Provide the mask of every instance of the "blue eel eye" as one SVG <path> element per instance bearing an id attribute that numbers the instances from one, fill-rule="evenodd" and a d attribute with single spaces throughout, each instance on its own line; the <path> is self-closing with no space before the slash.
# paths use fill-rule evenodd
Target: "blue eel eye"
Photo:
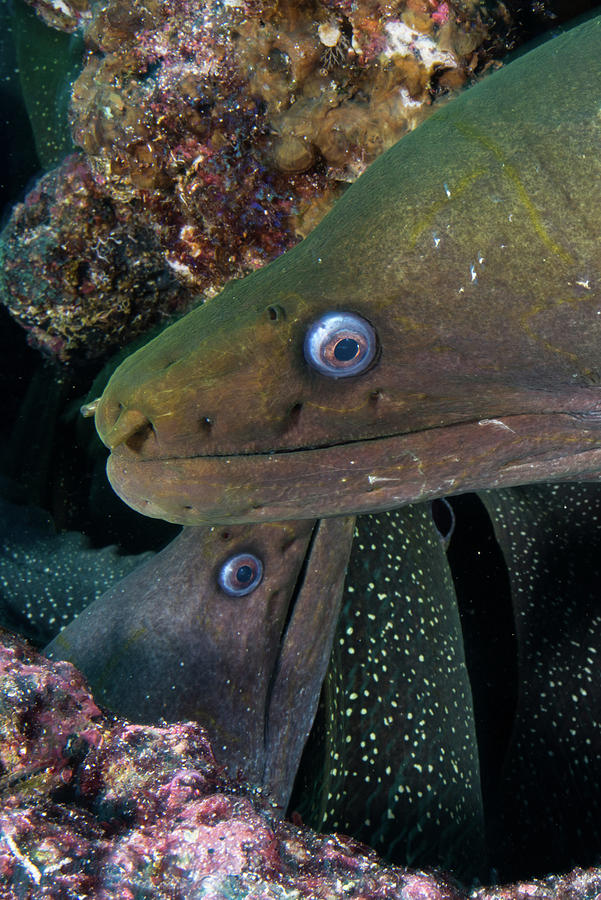
<path id="1" fill-rule="evenodd" d="M 330 312 L 323 315 L 312 323 L 306 334 L 304 344 L 304 355 L 308 363 L 322 374 L 338 378 L 360 374 L 369 367 L 376 355 L 377 345 L 376 333 L 371 325 L 359 315 L 346 312 Z"/>
<path id="2" fill-rule="evenodd" d="M 240 553 L 229 558 L 222 565 L 218 574 L 218 582 L 223 591 L 230 597 L 240 597 L 245 596 L 253 592 L 261 582 L 263 575 L 263 564 L 258 557 L 250 553 Z"/>

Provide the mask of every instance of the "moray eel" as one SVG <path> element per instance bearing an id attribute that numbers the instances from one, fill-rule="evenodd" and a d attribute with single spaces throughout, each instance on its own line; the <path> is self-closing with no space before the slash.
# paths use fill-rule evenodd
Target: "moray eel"
<path id="1" fill-rule="evenodd" d="M 197 720 L 207 729 L 218 761 L 234 776 L 240 769 L 251 784 L 265 788 L 283 812 L 286 808 L 325 677 L 324 704 L 298 779 L 306 784 L 291 805 L 318 829 L 340 829 L 370 843 L 389 858 L 408 865 L 441 865 L 471 878 L 485 860 L 483 813 L 472 696 L 465 662 L 461 626 L 448 564 L 427 503 L 355 521 L 352 517 L 209 528 L 187 527 L 168 547 L 103 595 L 58 635 L 45 650 L 51 657 L 71 660 L 87 676 L 97 701 L 136 722 Z"/>
<path id="2" fill-rule="evenodd" d="M 534 873 L 566 870 L 571 866 L 598 863 L 601 844 L 601 711 L 601 610 L 599 586 L 601 582 L 601 484 L 560 484 L 556 485 L 531 485 L 481 494 L 506 563 L 510 584 L 517 645 L 517 692 L 516 705 L 496 797 L 489 802 L 490 840 L 495 849 L 495 863 L 507 878 L 529 877 Z"/>
<path id="3" fill-rule="evenodd" d="M 444 555 L 423 504 L 357 519 L 356 541 L 350 558 L 340 620 L 324 691 L 324 735 L 309 763 L 308 795 L 298 806 L 316 827 L 348 832 L 370 844 L 386 857 L 411 865 L 440 865 L 464 877 L 490 879 L 493 871 L 504 879 L 526 878 L 598 863 L 601 840 L 600 715 L 601 655 L 601 484 L 543 484 L 479 493 L 495 545 L 494 554 L 479 545 L 486 560 L 475 590 L 480 630 L 469 625 L 462 579 L 471 576 L 470 546 L 451 556 L 457 601 Z M 474 519 L 473 497 L 455 503 L 459 532 Z M 483 833 L 478 804 L 484 808 L 487 852 L 477 845 Z M 453 769 L 465 792 L 453 792 Z M 492 571 L 501 591 L 485 581 Z M 357 822 L 357 806 L 365 810 L 365 821 Z M 476 725 L 478 755 L 474 754 L 473 721 Z"/>
<path id="4" fill-rule="evenodd" d="M 14 630 L 38 646 L 43 646 L 67 623 L 118 581 L 140 565 L 149 554 L 125 556 L 114 545 L 95 549 L 86 537 L 78 532 L 58 532 L 48 513 L 37 507 L 13 503 L 0 495 L 0 626 Z M 0 481 L 0 490 L 5 487 Z"/>
<path id="5" fill-rule="evenodd" d="M 601 77 L 601 18 L 595 18 L 529 52 L 445 105 L 369 167 L 309 237 L 267 267 L 228 287 L 217 297 L 194 310 L 124 362 L 114 374 L 96 408 L 96 425 L 110 452 L 107 475 L 118 494 L 138 511 L 177 523 L 206 524 L 296 519 L 378 510 L 477 488 L 590 477 L 601 469 L 601 267 L 598 244 L 601 172 L 598 88 Z"/>
<path id="6" fill-rule="evenodd" d="M 289 808 L 316 829 L 342 831 L 370 844 L 390 861 L 413 866 L 439 865 L 465 879 L 489 879 L 492 866 L 504 879 L 529 877 L 595 861 L 601 840 L 601 781 L 598 776 L 601 630 L 598 599 L 601 576 L 601 485 L 575 484 L 518 487 L 453 499 L 458 523 L 454 539 L 464 543 L 447 559 L 426 503 L 357 518 L 341 603 L 339 594 L 352 532 L 351 519 L 186 529 L 167 549 L 121 581 L 57 636 L 47 650 L 55 657 L 72 659 L 89 678 L 99 701 L 137 721 L 196 719 L 208 729 L 219 762 L 273 793 L 283 812 L 298 767 L 298 775 Z M 467 608 L 465 578 L 473 576 L 472 552 L 485 561 L 475 581 L 473 608 Z M 301 754 L 325 673 L 320 708 L 302 759 Z M 473 532 L 473 525 L 496 545 L 494 557 Z M 476 522 L 474 503 L 483 513 Z"/>
<path id="7" fill-rule="evenodd" d="M 45 650 L 50 657 L 71 660 L 86 676 L 98 701 L 134 721 L 153 724 L 163 718 L 171 722 L 193 719 L 207 728 L 218 760 L 235 776 L 240 768 L 252 784 L 266 787 L 277 804 L 285 810 L 303 748 L 312 724 L 331 650 L 353 532 L 354 517 L 341 517 L 320 521 L 293 521 L 216 529 L 188 527 L 162 551 L 101 596 L 55 637 Z"/>
<path id="8" fill-rule="evenodd" d="M 302 763 L 292 804 L 315 829 L 347 833 L 371 846 L 387 859 L 409 866 L 438 866 L 470 881 L 487 873 L 483 801 L 471 685 L 466 666 L 462 628 L 450 568 L 428 504 L 417 504 L 385 513 L 359 517 L 347 572 L 342 607 L 319 711 Z"/>

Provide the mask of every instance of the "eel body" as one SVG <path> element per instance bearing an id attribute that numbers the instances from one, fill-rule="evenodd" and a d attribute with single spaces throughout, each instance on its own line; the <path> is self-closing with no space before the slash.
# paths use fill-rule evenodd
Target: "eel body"
<path id="1" fill-rule="evenodd" d="M 111 451 L 107 474 L 120 497 L 143 513 L 183 524 L 228 523 L 310 518 L 391 508 L 422 499 L 476 489 L 547 480 L 592 478 L 601 470 L 601 264 L 598 251 L 601 181 L 599 87 L 601 80 L 601 18 L 594 18 L 524 55 L 450 102 L 371 165 L 308 238 L 265 268 L 238 282 L 170 327 L 118 367 L 95 410 L 97 429 Z"/>
<path id="2" fill-rule="evenodd" d="M 469 878 L 486 870 L 482 797 L 471 688 L 465 663 L 462 632 L 448 562 L 427 503 L 355 520 L 351 517 L 212 528 L 188 527 L 165 549 L 100 597 L 56 636 L 45 652 L 76 664 L 90 682 L 98 702 L 138 723 L 195 719 L 207 729 L 218 763 L 269 793 L 281 811 L 297 810 L 318 830 L 335 828 L 370 843 L 388 858 L 409 865 L 438 865 Z M 262 567 L 262 580 L 244 596 L 228 596 L 220 585 L 224 564 L 251 553 Z M 301 756 L 322 691 L 322 705 L 301 763 Z M 290 792 L 298 774 L 298 785 L 289 807 Z"/>
<path id="3" fill-rule="evenodd" d="M 500 556 L 494 579 L 507 583 L 498 591 L 486 580 L 491 570 L 490 551 L 472 535 L 475 496 L 454 499 L 458 524 L 450 566 L 426 504 L 358 518 L 341 603 L 340 590 L 352 530 L 350 520 L 330 519 L 322 531 L 311 522 L 186 529 L 167 549 L 123 579 L 60 633 L 48 649 L 53 657 L 73 660 L 87 676 L 99 701 L 137 722 L 194 718 L 207 728 L 219 763 L 272 793 L 283 811 L 299 766 L 291 804 L 314 829 L 342 831 L 368 843 L 393 862 L 414 866 L 437 865 L 467 879 L 490 877 L 490 866 L 506 880 L 589 864 L 599 856 L 601 803 L 599 698 L 601 694 L 599 588 L 601 576 L 601 484 L 521 486 L 479 495 L 490 515 L 479 531 L 494 527 Z M 263 579 L 253 592 L 229 598 L 218 587 L 218 573 L 230 556 L 251 551 L 263 562 Z M 467 604 L 465 579 L 473 575 L 472 551 L 485 558 Z M 318 714 L 302 759 L 301 755 L 332 646 Z"/>
<path id="4" fill-rule="evenodd" d="M 342 607 L 317 719 L 304 754 L 291 804 L 314 829 L 346 833 L 370 845 L 386 859 L 410 866 L 438 866 L 470 881 L 488 873 L 483 800 L 471 684 L 466 666 L 462 627 L 449 563 L 428 504 L 415 504 L 394 511 L 358 517 L 346 577 Z"/>
<path id="5" fill-rule="evenodd" d="M 551 866 L 556 871 L 598 860 L 601 843 L 601 668 L 598 661 L 601 653 L 601 485 L 593 484 L 527 485 L 480 495 L 490 516 L 509 576 L 517 646 L 517 696 L 512 728 L 495 797 L 488 797 L 489 840 L 494 850 L 494 863 L 507 879 L 548 871 Z M 483 672 L 472 672 L 472 678 L 480 678 Z"/>

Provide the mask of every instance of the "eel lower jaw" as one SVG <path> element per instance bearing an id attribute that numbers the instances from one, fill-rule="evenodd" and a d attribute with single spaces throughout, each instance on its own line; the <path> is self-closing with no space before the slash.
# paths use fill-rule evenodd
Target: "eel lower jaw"
<path id="1" fill-rule="evenodd" d="M 601 479 L 601 422 L 567 413 L 538 413 L 484 419 L 402 435 L 385 437 L 315 449 L 258 454 L 183 458 L 140 458 L 121 446 L 111 453 L 106 472 L 115 491 L 132 508 L 147 515 L 183 525 L 224 524 L 321 517 L 378 511 L 455 493 L 544 481 Z"/>

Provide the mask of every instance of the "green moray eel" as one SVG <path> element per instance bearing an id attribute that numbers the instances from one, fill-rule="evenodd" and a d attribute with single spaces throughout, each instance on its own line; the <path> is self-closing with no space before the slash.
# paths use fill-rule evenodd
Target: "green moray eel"
<path id="1" fill-rule="evenodd" d="M 357 181 L 310 236 L 267 267 L 226 288 L 219 296 L 194 310 L 124 362 L 112 378 L 95 410 L 98 432 L 111 450 L 107 473 L 118 495 L 140 512 L 188 525 L 309 518 L 383 509 L 470 489 L 594 476 L 601 468 L 601 266 L 598 250 L 601 173 L 598 86 L 601 79 L 601 18 L 595 18 L 535 49 L 461 94 L 377 160 Z"/>

